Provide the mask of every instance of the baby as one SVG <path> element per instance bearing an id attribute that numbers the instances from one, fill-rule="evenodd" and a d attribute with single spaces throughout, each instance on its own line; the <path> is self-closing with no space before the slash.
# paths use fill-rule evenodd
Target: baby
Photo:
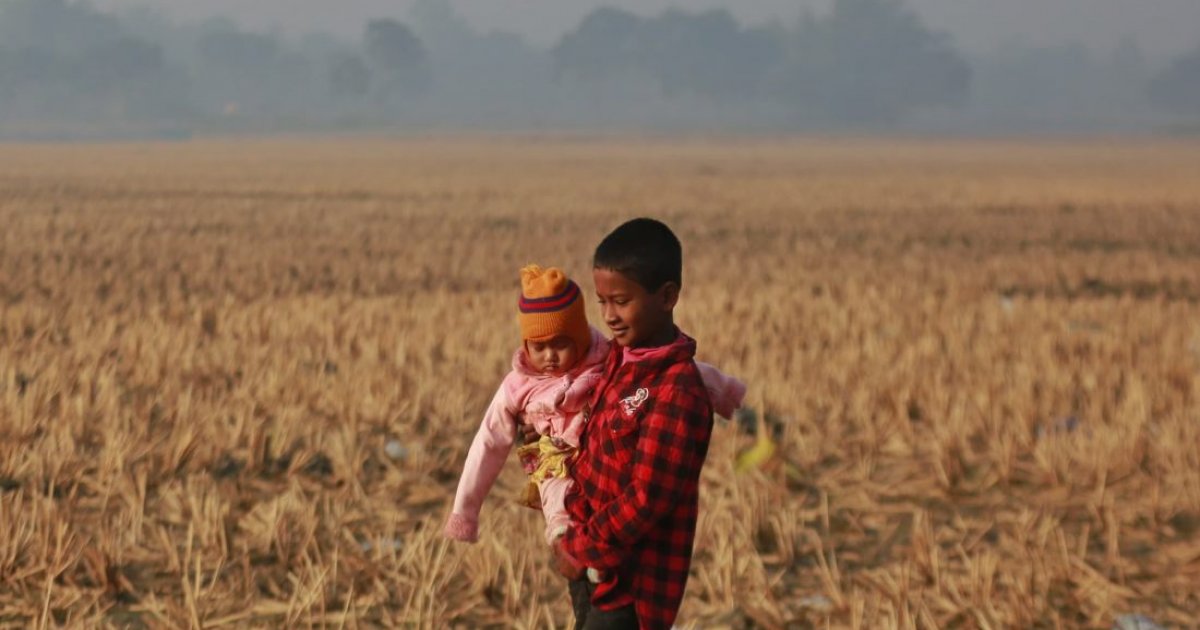
<path id="1" fill-rule="evenodd" d="M 528 265 L 520 271 L 522 292 L 519 302 L 519 321 L 524 344 L 514 353 L 512 368 L 496 393 L 469 450 L 451 514 L 444 528 L 445 537 L 474 543 L 478 537 L 478 520 L 482 503 L 500 473 L 521 423 L 532 425 L 541 439 L 518 449 L 518 455 L 529 480 L 519 502 L 542 511 L 546 521 L 545 538 L 550 545 L 571 524 L 563 501 L 572 482 L 567 472 L 569 460 L 579 446 L 590 400 L 600 381 L 610 342 L 588 324 L 581 289 L 558 269 Z M 729 418 L 741 405 L 746 389 L 745 384 L 707 364 L 697 362 L 715 412 Z"/>

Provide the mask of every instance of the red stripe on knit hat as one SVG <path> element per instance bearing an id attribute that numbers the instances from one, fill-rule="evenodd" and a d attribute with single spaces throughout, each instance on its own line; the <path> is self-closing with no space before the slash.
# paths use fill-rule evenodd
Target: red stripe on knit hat
<path id="1" fill-rule="evenodd" d="M 568 280 L 567 288 L 558 295 L 542 298 L 531 299 L 521 295 L 519 302 L 519 308 L 521 313 L 541 313 L 552 312 L 564 309 L 580 297 L 580 288 L 572 281 Z"/>

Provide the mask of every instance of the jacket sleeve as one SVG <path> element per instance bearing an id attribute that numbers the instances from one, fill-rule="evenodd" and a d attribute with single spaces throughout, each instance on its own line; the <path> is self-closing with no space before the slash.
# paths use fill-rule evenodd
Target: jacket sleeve
<path id="1" fill-rule="evenodd" d="M 704 362 L 696 361 L 696 365 L 701 375 L 713 406 L 714 412 L 723 417 L 729 419 L 742 405 L 747 389 L 746 384 L 736 378 L 726 374 L 717 368 Z"/>
<path id="2" fill-rule="evenodd" d="M 515 439 L 517 420 L 513 410 L 509 409 L 507 397 L 502 386 L 497 392 L 487 410 L 482 423 L 470 447 L 456 493 L 453 510 L 445 529 L 446 537 L 473 542 L 478 538 L 478 520 L 482 504 L 502 469 Z"/>
<path id="3" fill-rule="evenodd" d="M 622 493 L 609 503 L 600 507 L 587 521 L 573 525 L 563 538 L 563 548 L 578 565 L 604 570 L 614 569 L 621 565 L 639 541 L 684 498 L 695 495 L 712 428 L 711 408 L 694 393 L 674 390 L 665 393 L 665 399 L 658 400 L 642 419 L 632 461 L 632 480 Z"/>

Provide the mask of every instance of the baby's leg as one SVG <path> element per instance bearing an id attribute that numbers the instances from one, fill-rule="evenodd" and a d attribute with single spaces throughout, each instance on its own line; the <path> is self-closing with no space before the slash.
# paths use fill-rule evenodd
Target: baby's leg
<path id="1" fill-rule="evenodd" d="M 546 522 L 545 536 L 548 544 L 552 544 L 554 539 L 568 528 L 571 522 L 565 507 L 565 495 L 574 482 L 568 477 L 550 477 L 540 481 L 539 490 L 543 512 Z"/>

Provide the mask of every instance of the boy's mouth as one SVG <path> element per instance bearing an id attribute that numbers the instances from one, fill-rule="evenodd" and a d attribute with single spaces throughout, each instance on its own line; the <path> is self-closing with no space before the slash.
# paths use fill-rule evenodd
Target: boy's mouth
<path id="1" fill-rule="evenodd" d="M 615 338 L 619 338 L 625 336 L 629 331 L 629 327 L 610 327 L 610 330 Z"/>

